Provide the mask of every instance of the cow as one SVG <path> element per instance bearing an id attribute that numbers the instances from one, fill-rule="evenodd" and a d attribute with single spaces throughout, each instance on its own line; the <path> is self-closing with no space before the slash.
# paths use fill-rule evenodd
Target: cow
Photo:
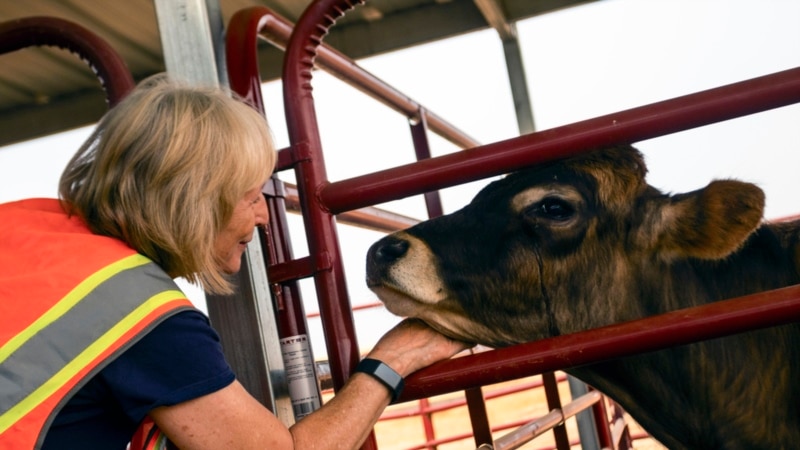
<path id="1" fill-rule="evenodd" d="M 702 189 L 672 196 L 647 184 L 644 156 L 631 145 L 618 145 L 515 172 L 485 186 L 465 208 L 386 236 L 371 245 L 367 255 L 367 284 L 394 315 L 420 318 L 447 336 L 496 348 L 580 331 L 800 283 L 799 222 L 762 222 L 765 197 L 756 185 L 735 180 L 715 180 Z M 655 439 L 671 449 L 788 449 L 800 446 L 800 324 L 795 323 L 565 370 L 617 401 Z"/>

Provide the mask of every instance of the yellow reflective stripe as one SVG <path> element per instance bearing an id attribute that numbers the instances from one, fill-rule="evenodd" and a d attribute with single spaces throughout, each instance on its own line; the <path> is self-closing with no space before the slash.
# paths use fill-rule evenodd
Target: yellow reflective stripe
<path id="1" fill-rule="evenodd" d="M 20 348 L 23 344 L 40 331 L 57 320 L 84 298 L 90 292 L 99 285 L 113 276 L 125 270 L 143 265 L 151 262 L 148 258 L 139 254 L 134 254 L 109 265 L 91 275 L 83 281 L 31 325 L 15 336 L 0 348 L 0 363 L 6 360 L 12 353 Z"/>
<path id="2" fill-rule="evenodd" d="M 150 298 L 134 310 L 97 340 L 89 346 L 74 359 L 41 386 L 20 402 L 0 416 L 0 435 L 12 425 L 56 392 L 92 361 L 109 348 L 122 336 L 137 325 L 143 318 L 158 308 L 172 301 L 185 299 L 185 294 L 177 290 L 168 290 L 155 295 Z"/>

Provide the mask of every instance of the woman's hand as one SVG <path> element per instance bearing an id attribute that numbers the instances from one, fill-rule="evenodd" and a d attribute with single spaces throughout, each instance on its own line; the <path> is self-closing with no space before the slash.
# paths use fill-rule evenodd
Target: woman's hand
<path id="1" fill-rule="evenodd" d="M 434 330 L 419 319 L 405 319 L 389 331 L 381 338 L 367 357 L 382 361 L 404 377 L 435 362 L 449 358 L 473 345 L 451 339 Z"/>

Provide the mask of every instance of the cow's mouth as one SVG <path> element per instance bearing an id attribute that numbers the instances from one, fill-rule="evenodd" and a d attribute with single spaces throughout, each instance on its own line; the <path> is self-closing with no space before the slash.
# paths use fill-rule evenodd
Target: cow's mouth
<path id="1" fill-rule="evenodd" d="M 390 312 L 396 315 L 404 317 L 418 317 L 421 309 L 424 307 L 424 303 L 398 289 L 378 283 L 368 284 L 368 287 L 376 294 Z"/>
<path id="2" fill-rule="evenodd" d="M 468 317 L 456 302 L 444 300 L 434 304 L 419 300 L 398 289 L 382 284 L 368 286 L 376 294 L 390 312 L 401 317 L 417 318 L 425 322 L 432 328 L 449 338 L 461 341 L 480 344 L 491 347 L 503 347 L 516 343 L 514 339 L 504 336 L 482 324 L 474 321 Z"/>

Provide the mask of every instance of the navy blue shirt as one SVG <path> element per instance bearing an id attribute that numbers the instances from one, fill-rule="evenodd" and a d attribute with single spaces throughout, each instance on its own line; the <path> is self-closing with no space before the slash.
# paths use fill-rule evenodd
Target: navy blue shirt
<path id="1" fill-rule="evenodd" d="M 70 399 L 56 416 L 45 438 L 43 450 L 92 449 L 125 449 L 137 427 L 151 409 L 158 407 L 173 405 L 214 392 L 227 386 L 236 379 L 223 354 L 218 334 L 214 331 L 205 315 L 198 311 L 183 311 L 165 320 L 98 373 Z"/>

